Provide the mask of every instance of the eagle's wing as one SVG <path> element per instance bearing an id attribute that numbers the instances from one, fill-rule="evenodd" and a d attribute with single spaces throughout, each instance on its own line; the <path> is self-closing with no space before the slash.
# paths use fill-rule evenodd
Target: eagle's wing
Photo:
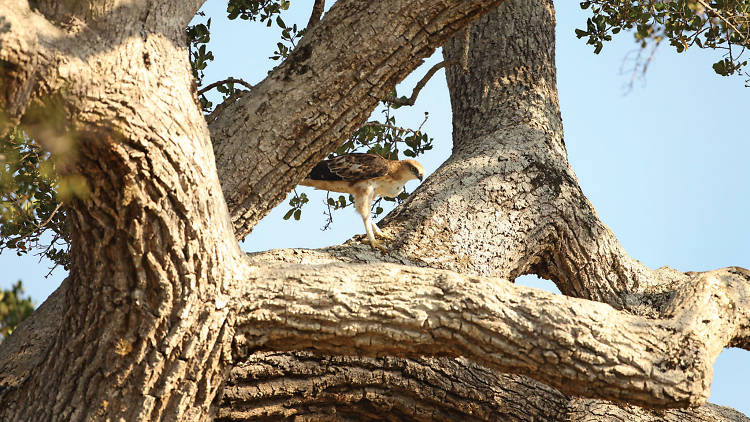
<path id="1" fill-rule="evenodd" d="M 311 172 L 308 178 L 315 180 L 341 180 L 350 182 L 374 178 L 386 175 L 389 170 L 388 160 L 378 155 L 372 154 L 354 153 L 337 156 L 331 159 L 319 162 Z"/>

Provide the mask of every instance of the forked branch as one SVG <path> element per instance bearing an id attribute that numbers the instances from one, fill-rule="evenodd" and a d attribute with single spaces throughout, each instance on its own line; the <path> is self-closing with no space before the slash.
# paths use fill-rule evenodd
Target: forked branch
<path id="1" fill-rule="evenodd" d="M 454 62 L 448 61 L 441 61 L 430 68 L 423 78 L 416 84 L 409 98 L 401 97 L 396 98 L 391 95 L 383 100 L 395 106 L 413 106 L 420 92 L 437 71 L 447 66 L 455 64 Z"/>

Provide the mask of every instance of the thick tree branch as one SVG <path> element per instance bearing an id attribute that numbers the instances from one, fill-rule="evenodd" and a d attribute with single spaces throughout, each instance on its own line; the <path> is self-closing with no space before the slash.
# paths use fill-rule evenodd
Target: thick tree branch
<path id="1" fill-rule="evenodd" d="M 568 422 L 600 422 L 604 421 L 621 422 L 692 422 L 716 422 L 720 421 L 733 422 L 748 422 L 750 418 L 733 409 L 708 403 L 700 407 L 683 409 L 662 409 L 658 410 L 646 409 L 630 405 L 623 405 L 587 399 L 574 399 L 569 403 L 567 411 L 561 420 Z"/>
<path id="2" fill-rule="evenodd" d="M 257 350 L 307 350 L 328 354 L 384 355 L 406 357 L 427 356 L 462 356 L 496 370 L 525 374 L 570 394 L 627 402 L 652 407 L 680 407 L 700 405 L 708 398 L 713 363 L 723 346 L 746 339 L 750 330 L 750 271 L 734 268 L 699 274 L 677 296 L 670 306 L 670 319 L 651 320 L 621 312 L 606 305 L 516 286 L 497 280 L 463 276 L 449 272 L 391 265 L 329 265 L 317 266 L 290 266 L 254 271 L 254 276 L 243 284 L 242 300 L 236 304 L 235 359 L 242 359 Z"/>
<path id="3" fill-rule="evenodd" d="M 306 417 L 331 420 L 381 421 L 386 414 L 399 420 L 466 421 L 512 421 L 609 422 L 746 422 L 750 420 L 739 412 L 709 403 L 698 408 L 653 410 L 588 399 L 572 398 L 532 379 L 490 371 L 465 359 L 429 358 L 414 359 L 351 357 L 323 357 L 309 353 L 256 353 L 234 367 L 229 375 L 217 414 L 222 422 L 263 420 L 269 418 Z"/>
<path id="4" fill-rule="evenodd" d="M 558 420 L 559 410 L 565 407 L 570 398 L 549 387 L 528 378 L 493 372 L 464 359 L 426 358 L 413 359 L 353 357 L 323 357 L 309 353 L 256 353 L 234 367 L 229 376 L 217 415 L 222 421 L 258 420 L 263 418 L 300 417 L 323 418 L 347 415 L 343 420 L 382 420 L 386 414 L 395 420 L 474 421 L 542 420 L 547 421 Z M 535 396 L 542 391 L 550 394 L 539 401 Z M 299 381 L 294 383 L 284 382 L 285 377 Z M 253 406 L 247 407 L 249 401 Z"/>
<path id="5" fill-rule="evenodd" d="M 92 27 L 106 28 L 106 22 L 112 18 L 119 19 L 120 26 L 135 23 L 140 26 L 141 23 L 150 30 L 162 30 L 173 35 L 176 28 L 183 30 L 194 16 L 205 0 L 184 0 L 168 2 L 135 2 L 131 0 L 84 0 L 70 1 L 48 0 L 35 0 L 34 7 L 49 20 L 62 27 L 69 29 L 80 29 L 82 22 Z M 121 19 L 125 16 L 138 16 L 139 19 L 131 20 Z M 149 22 L 142 22 L 141 18 Z"/>
<path id="6" fill-rule="evenodd" d="M 724 421 L 748 421 L 746 417 L 732 410 L 708 404 L 694 409 L 669 409 L 656 412 L 631 406 L 624 407 L 604 402 L 584 399 L 570 399 L 555 390 L 523 377 L 499 374 L 463 359 L 429 358 L 410 359 L 354 357 L 324 357 L 302 353 L 256 353 L 244 359 L 234 358 L 236 364 L 225 386 L 218 413 L 221 421 L 256 420 L 266 417 L 288 417 L 294 415 L 321 415 L 326 409 L 353 415 L 362 420 L 378 420 L 370 411 L 403 413 L 405 420 L 428 414 L 435 420 L 493 420 L 527 420 L 528 415 L 536 415 L 540 420 L 559 421 Z M 7 364 L 0 369 L 0 384 L 5 389 L 20 382 L 46 352 L 51 336 L 42 333 L 55 331 L 66 288 L 65 283 L 42 307 L 53 312 L 37 312 L 25 324 L 36 324 L 39 328 L 23 331 L 37 334 L 37 345 L 32 348 L 23 348 L 23 339 L 14 334 L 0 351 L 0 361 Z M 315 251 L 300 250 L 293 254 L 277 250 L 258 255 L 253 260 L 266 263 L 286 256 L 302 262 L 335 261 Z M 286 295 L 292 294 L 292 289 L 298 282 L 287 282 Z M 307 299 L 318 308 L 321 303 L 316 297 Z M 351 393 L 352 384 L 366 395 Z M 288 376 L 305 382 L 288 383 Z M 684 299 L 690 307 L 695 307 L 686 294 Z M 330 288 L 331 296 L 344 292 Z M 535 312 L 546 313 L 547 308 L 537 308 Z M 325 288 L 315 293 L 325 297 Z M 439 404 L 432 401 L 435 397 L 442 397 Z M 609 328 L 616 331 L 615 320 Z M 8 355 L 15 355 L 15 359 L 7 361 Z M 38 319 L 48 314 L 48 319 Z M 338 272 L 339 277 L 348 273 Z"/>

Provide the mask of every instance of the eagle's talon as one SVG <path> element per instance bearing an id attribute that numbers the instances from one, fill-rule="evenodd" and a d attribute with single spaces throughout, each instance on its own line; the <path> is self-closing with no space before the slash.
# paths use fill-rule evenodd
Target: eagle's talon
<path id="1" fill-rule="evenodd" d="M 389 240 L 394 240 L 394 238 L 392 235 L 386 234 L 382 232 L 376 232 L 375 235 L 384 239 Z"/>
<path id="2" fill-rule="evenodd" d="M 376 241 L 372 241 L 374 242 L 370 242 L 370 246 L 374 249 L 378 249 L 383 252 L 387 252 L 387 249 L 380 243 Z"/>

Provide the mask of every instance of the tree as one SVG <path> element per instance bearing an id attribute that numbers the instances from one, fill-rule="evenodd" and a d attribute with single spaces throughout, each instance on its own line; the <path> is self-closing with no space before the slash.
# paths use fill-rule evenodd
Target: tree
<path id="1" fill-rule="evenodd" d="M 742 414 L 705 403 L 713 361 L 723 346 L 748 347 L 748 271 L 738 267 L 687 275 L 670 269 L 650 270 L 628 256 L 582 194 L 566 158 L 555 85 L 553 14 L 551 3 L 507 3 L 471 27 L 467 70 L 447 67 L 454 117 L 454 154 L 406 202 L 384 220 L 384 228 L 398 239 L 387 256 L 353 244 L 312 251 L 274 251 L 246 257 L 236 245 L 311 167 L 363 123 L 374 106 L 428 54 L 474 20 L 494 9 L 499 2 L 339 1 L 268 78 L 224 108 L 206 126 L 191 79 L 181 32 L 200 3 L 38 2 L 34 12 L 21 0 L 6 8 L 0 43 L 6 129 L 22 123 L 38 140 L 50 135 L 39 109 L 63 111 L 66 134 L 78 140 L 78 160 L 63 171 L 84 176 L 90 195 L 69 201 L 72 268 L 69 278 L 0 348 L 2 419 L 204 419 L 215 415 L 224 420 L 298 415 L 338 419 L 392 416 L 417 419 L 588 419 L 604 415 L 631 420 L 743 420 Z M 565 297 L 518 287 L 504 281 L 532 272 L 555 281 Z M 447 61 L 463 61 L 464 45 L 460 36 L 444 46 Z"/>

